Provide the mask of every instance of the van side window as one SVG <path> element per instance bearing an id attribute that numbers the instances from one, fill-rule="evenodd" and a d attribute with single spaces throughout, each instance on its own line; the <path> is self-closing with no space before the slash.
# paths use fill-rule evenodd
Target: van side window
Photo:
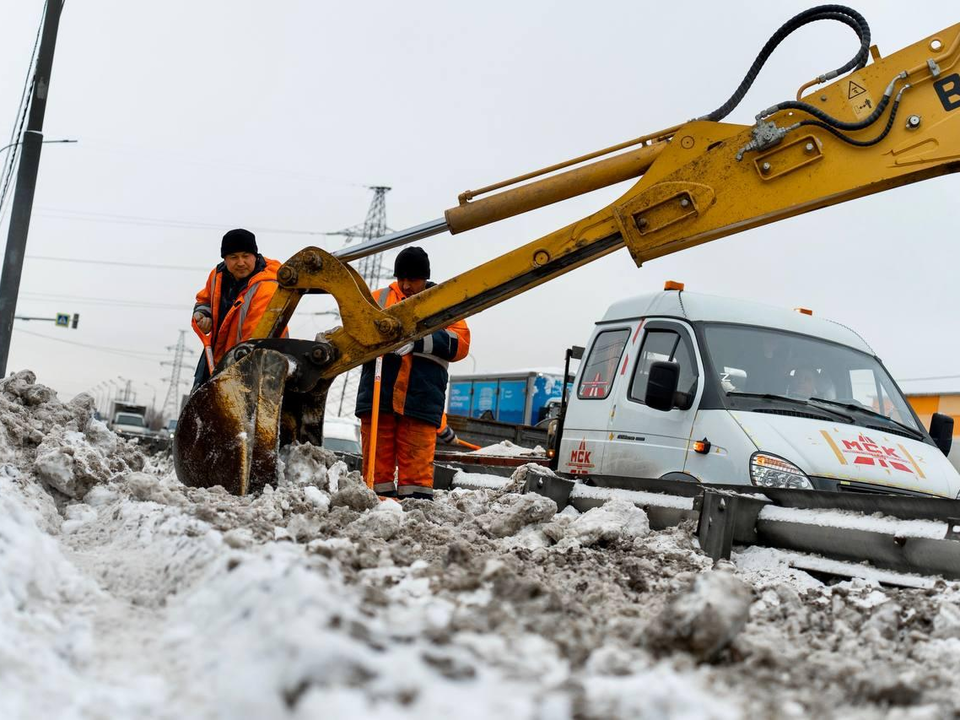
<path id="1" fill-rule="evenodd" d="M 592 348 L 581 372 L 581 378 L 577 396 L 581 399 L 603 399 L 608 396 L 618 368 L 622 352 L 629 337 L 630 330 L 626 328 L 617 330 L 605 331 L 597 335 Z"/>
<path id="2" fill-rule="evenodd" d="M 650 366 L 656 361 L 673 361 L 680 365 L 680 376 L 678 386 L 678 392 L 691 395 L 695 392 L 698 373 L 695 359 L 688 339 L 677 332 L 671 330 L 651 329 L 646 332 L 644 338 L 628 398 L 643 404 L 648 383 Z"/>

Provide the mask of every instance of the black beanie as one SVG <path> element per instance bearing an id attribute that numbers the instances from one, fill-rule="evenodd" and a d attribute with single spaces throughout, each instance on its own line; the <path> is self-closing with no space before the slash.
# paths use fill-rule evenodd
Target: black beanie
<path id="1" fill-rule="evenodd" d="M 230 253 L 246 252 L 254 254 L 258 254 L 258 250 L 255 235 L 250 231 L 243 229 L 232 229 L 223 236 L 221 246 L 221 259 Z"/>
<path id="2" fill-rule="evenodd" d="M 408 247 L 401 251 L 397 256 L 395 262 L 394 277 L 408 279 L 429 279 L 430 275 L 430 267 L 429 258 L 426 252 L 420 247 Z"/>

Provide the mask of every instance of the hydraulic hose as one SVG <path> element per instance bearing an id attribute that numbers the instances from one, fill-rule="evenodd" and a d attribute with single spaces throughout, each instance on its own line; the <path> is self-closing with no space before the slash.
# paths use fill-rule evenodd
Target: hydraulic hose
<path id="1" fill-rule="evenodd" d="M 860 48 L 854 57 L 844 65 L 819 77 L 819 81 L 823 82 L 834 78 L 855 68 L 860 69 L 866 65 L 869 53 L 870 39 L 870 32 L 868 24 L 864 17 L 851 8 L 840 5 L 823 5 L 802 12 L 790 19 L 779 28 L 763 47 L 739 86 L 730 99 L 717 109 L 699 119 L 719 122 L 737 107 L 751 87 L 763 66 L 781 42 L 798 29 L 810 23 L 822 20 L 833 20 L 841 22 L 851 27 L 860 39 Z"/>
<path id="2" fill-rule="evenodd" d="M 896 117 L 901 98 L 905 90 L 911 87 L 908 83 L 898 93 L 893 103 L 887 123 L 884 129 L 879 135 L 872 139 L 868 140 L 857 140 L 846 135 L 836 128 L 829 125 L 819 120 L 804 120 L 798 123 L 798 126 L 812 126 L 819 127 L 829 132 L 844 142 L 857 147 L 868 147 L 876 144 L 882 141 L 890 131 L 892 127 Z"/>
<path id="3" fill-rule="evenodd" d="M 785 101 L 771 107 L 756 116 L 758 121 L 783 110 L 797 110 L 807 113 L 839 130 L 847 130 L 851 131 L 863 129 L 871 125 L 881 117 L 890 101 L 898 79 L 906 79 L 907 74 L 903 72 L 897 75 L 888 85 L 881 99 L 871 114 L 862 120 L 853 122 L 848 122 L 837 119 L 820 109 L 802 101 Z"/>

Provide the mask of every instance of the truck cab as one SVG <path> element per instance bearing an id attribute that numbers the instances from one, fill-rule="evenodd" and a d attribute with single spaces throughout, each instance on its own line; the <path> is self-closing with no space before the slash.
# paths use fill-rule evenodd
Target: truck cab
<path id="1" fill-rule="evenodd" d="M 147 426 L 143 415 L 130 412 L 117 412 L 114 416 L 111 426 L 115 433 L 123 437 L 131 439 L 151 437 L 153 434 Z"/>
<path id="2" fill-rule="evenodd" d="M 685 292 L 680 284 L 668 283 L 669 290 L 627 299 L 612 305 L 592 333 L 565 415 L 558 470 L 580 476 L 601 475 L 674 479 L 678 481 L 844 491 L 912 494 L 956 498 L 960 492 L 960 476 L 947 459 L 953 427 L 940 416 L 927 432 L 869 344 L 855 331 L 801 309 L 794 311 L 744 301 Z"/>

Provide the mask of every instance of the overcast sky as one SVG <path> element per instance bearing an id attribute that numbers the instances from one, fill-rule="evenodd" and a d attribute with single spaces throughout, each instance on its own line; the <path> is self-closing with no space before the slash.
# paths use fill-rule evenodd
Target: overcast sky
<path id="1" fill-rule="evenodd" d="M 78 138 L 78 144 L 44 146 L 17 314 L 81 313 L 77 331 L 17 320 L 8 370 L 30 368 L 66 398 L 117 376 L 133 380 L 141 400 L 163 402 L 169 369 L 159 365 L 184 329 L 194 352 L 201 347 L 188 325 L 195 294 L 219 259 L 220 236 L 233 226 L 252 228 L 265 255 L 283 260 L 308 244 L 336 250 L 342 241 L 319 234 L 362 223 L 371 195 L 368 185 L 388 185 L 388 224 L 396 230 L 440 217 L 458 193 L 687 120 L 713 109 L 728 97 L 767 38 L 785 19 L 813 4 L 792 0 L 762 5 L 744 0 L 684 3 L 495 1 L 481 3 L 168 0 L 162 3 L 67 0 L 61 22 L 45 124 L 45 138 Z M 617 299 L 661 288 L 665 279 L 685 281 L 688 290 L 752 299 L 789 308 L 801 305 L 860 330 L 897 378 L 960 374 L 957 314 L 960 298 L 955 218 L 960 177 L 948 176 L 767 226 L 636 267 L 625 249 L 472 318 L 472 357 L 453 370 L 467 373 L 561 364 L 564 347 L 586 342 L 594 322 Z M 626 189 L 622 185 L 459 236 L 442 235 L 420 243 L 430 253 L 436 281 L 460 272 L 600 209 Z M 730 122 L 750 123 L 757 110 L 793 96 L 801 82 L 845 62 L 856 51 L 856 39 L 845 25 L 818 22 L 784 43 Z M 0 24 L 0 146 L 10 136 L 43 0 L 8 0 Z M 884 55 L 959 21 L 956 2 L 871 2 L 858 2 Z M 293 320 L 292 334 L 310 338 L 331 319 L 302 312 L 327 308 L 330 300 L 312 299 Z M 40 257 L 187 266 L 181 270 L 44 260 Z M 9 208 L 0 228 L 5 239 Z"/>

